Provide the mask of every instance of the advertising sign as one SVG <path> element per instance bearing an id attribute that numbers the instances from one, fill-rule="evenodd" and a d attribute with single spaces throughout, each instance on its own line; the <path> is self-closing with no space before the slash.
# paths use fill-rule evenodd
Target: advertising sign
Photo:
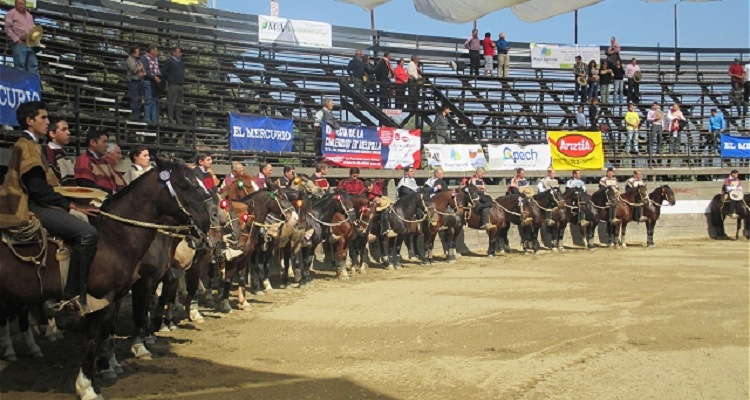
<path id="1" fill-rule="evenodd" d="M 550 151 L 552 156 L 553 168 L 557 170 L 601 170 L 604 166 L 604 156 L 601 132 L 567 131 L 551 131 L 547 133 Z"/>
<path id="2" fill-rule="evenodd" d="M 572 69 L 575 64 L 575 57 L 580 54 L 585 65 L 591 60 L 595 60 L 599 64 L 601 57 L 600 52 L 600 48 L 596 46 L 560 45 L 550 44 L 530 43 L 530 47 L 532 64 L 532 68 L 543 68 Z"/>
<path id="3" fill-rule="evenodd" d="M 324 160 L 329 164 L 342 167 L 400 169 L 407 166 L 420 167 L 421 159 L 421 131 L 400 129 L 383 127 L 379 128 L 350 125 L 341 125 L 339 131 L 334 131 L 328 124 L 323 124 L 325 134 L 323 138 L 322 151 Z"/>
<path id="4" fill-rule="evenodd" d="M 750 158 L 750 137 L 734 137 L 729 135 L 721 134 L 721 158 Z"/>
<path id="5" fill-rule="evenodd" d="M 549 145 L 546 144 L 523 146 L 512 144 L 505 145 L 488 145 L 489 166 L 492 171 L 507 170 L 514 170 L 518 168 L 523 168 L 528 171 L 539 170 L 545 170 L 551 165 L 551 153 Z"/>
<path id="6" fill-rule="evenodd" d="M 14 68 L 0 66 L 0 124 L 4 124 L 17 126 L 16 113 L 19 105 L 26 102 L 41 100 L 41 92 L 40 79 L 39 75 L 33 74 Z"/>
<path id="7" fill-rule="evenodd" d="M 293 120 L 289 119 L 280 119 L 265 117 L 244 116 L 238 114 L 230 113 L 230 149 L 233 151 L 255 151 L 278 152 L 291 152 L 292 148 L 294 135 L 293 128 Z"/>
<path id="8" fill-rule="evenodd" d="M 285 45 L 324 48 L 328 48 L 332 47 L 332 25 L 325 23 L 312 21 L 294 20 L 269 16 L 258 15 L 258 33 L 260 42 L 281 44 Z"/>
<path id="9" fill-rule="evenodd" d="M 424 146 L 426 151 L 426 157 L 428 161 L 428 167 L 433 168 L 439 166 L 445 171 L 473 171 L 478 167 L 484 167 L 486 164 L 486 159 L 481 145 L 447 145 L 429 144 Z"/>

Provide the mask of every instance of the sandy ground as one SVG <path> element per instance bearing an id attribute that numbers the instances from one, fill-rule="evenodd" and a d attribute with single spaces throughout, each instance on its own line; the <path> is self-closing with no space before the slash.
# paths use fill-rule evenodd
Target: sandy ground
<path id="1" fill-rule="evenodd" d="M 681 399 L 747 399 L 749 370 L 748 291 L 750 248 L 747 242 L 695 241 L 662 243 L 658 249 L 635 247 L 619 251 L 602 249 L 592 252 L 573 249 L 562 255 L 548 252 L 537 256 L 510 255 L 496 258 L 462 257 L 457 264 L 426 267 L 407 264 L 403 270 L 389 271 L 373 268 L 347 282 L 332 281 L 333 272 L 319 272 L 315 284 L 303 290 L 276 290 L 273 295 L 253 298 L 253 309 L 224 315 L 206 312 L 206 323 L 195 326 L 184 320 L 179 331 L 159 335 L 153 361 L 136 361 L 129 353 L 127 339 L 118 339 L 118 356 L 127 372 L 115 382 L 106 382 L 102 391 L 107 399 Z M 74 380 L 80 355 L 80 334 L 70 331 L 63 342 L 41 344 L 45 360 L 30 359 L 20 341 L 15 342 L 19 360 L 13 363 L 0 362 L 1 399 L 73 399 Z M 123 326 L 120 333 L 127 334 L 130 327 Z"/>

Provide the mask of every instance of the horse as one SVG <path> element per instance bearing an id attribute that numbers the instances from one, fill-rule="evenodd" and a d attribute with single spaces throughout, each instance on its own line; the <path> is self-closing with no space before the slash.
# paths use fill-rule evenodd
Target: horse
<path id="1" fill-rule="evenodd" d="M 431 204 L 430 211 L 437 214 L 437 224 L 427 228 L 424 243 L 425 251 L 424 264 L 433 264 L 433 251 L 435 238 L 440 232 L 444 232 L 441 238 L 442 247 L 446 256 L 446 260 L 450 263 L 456 263 L 456 237 L 463 228 L 464 201 L 460 189 L 448 190 L 431 197 Z"/>
<path id="2" fill-rule="evenodd" d="M 354 235 L 349 245 L 349 256 L 351 260 L 352 271 L 361 273 L 365 273 L 368 266 L 365 261 L 367 248 L 367 244 L 377 240 L 377 236 L 371 233 L 373 230 L 373 223 L 378 216 L 377 212 L 378 204 L 374 201 L 370 201 L 367 197 L 360 195 L 351 197 L 351 201 L 357 217 L 355 223 L 347 223 L 352 226 Z"/>
<path id="3" fill-rule="evenodd" d="M 625 241 L 625 237 L 628 223 L 632 220 L 633 214 L 633 209 L 636 205 L 638 200 L 642 201 L 644 205 L 648 203 L 648 193 L 645 186 L 639 186 L 636 190 L 623 194 L 610 188 L 598 191 L 592 196 L 595 206 L 599 210 L 600 218 L 606 221 L 607 225 L 607 243 L 608 247 L 623 248 L 627 248 Z M 614 223 L 610 222 L 608 215 L 608 203 L 606 193 L 609 193 L 615 207 L 615 218 L 620 220 Z M 612 245 L 611 239 L 614 243 Z"/>
<path id="4" fill-rule="evenodd" d="M 498 228 L 498 238 L 497 245 L 500 246 L 500 254 L 510 253 L 511 249 L 509 244 L 508 233 L 512 224 L 517 226 L 522 242 L 522 246 L 525 252 L 533 248 L 533 239 L 531 235 L 531 227 L 533 219 L 531 206 L 529 198 L 522 194 L 511 194 L 509 195 L 497 197 L 494 202 L 504 214 L 505 224 Z"/>
<path id="5" fill-rule="evenodd" d="M 532 222 L 530 228 L 531 249 L 534 253 L 538 253 L 540 247 L 538 238 L 540 229 L 544 226 L 548 226 L 551 237 L 553 251 L 565 251 L 562 242 L 564 232 L 568 222 L 564 199 L 558 187 L 553 187 L 548 190 L 536 194 L 530 197 L 530 214 L 532 218 Z M 546 217 L 548 211 L 551 215 L 551 224 L 547 224 Z"/>
<path id="6" fill-rule="evenodd" d="M 155 157 L 157 167 L 145 173 L 127 187 L 105 201 L 101 208 L 102 214 L 93 221 L 99 234 L 98 248 L 90 270 L 87 286 L 92 312 L 85 315 L 83 321 L 84 338 L 83 351 L 84 355 L 75 385 L 78 396 L 84 400 L 102 399 L 95 372 L 97 361 L 104 344 L 102 333 L 108 334 L 115 306 L 129 291 L 137 271 L 137 263 L 143 256 L 155 238 L 157 228 L 172 231 L 185 232 L 203 240 L 210 225 L 210 217 L 203 201 L 209 196 L 199 183 L 194 173 L 184 164 L 167 161 Z M 63 285 L 59 265 L 56 259 L 58 246 L 50 246 L 46 256 L 46 267 L 33 267 L 17 259 L 7 246 L 0 246 L 0 301 L 4 304 L 40 304 L 49 299 L 63 300 Z M 178 225 L 156 225 L 165 217 L 170 217 Z M 27 255 L 37 249 L 16 249 Z M 108 368 L 106 358 L 99 366 Z"/>
<path id="7" fill-rule="evenodd" d="M 222 193 L 230 200 L 235 201 L 239 200 L 261 189 L 255 184 L 255 177 L 242 171 L 236 177 L 229 185 L 222 189 Z"/>
<path id="8" fill-rule="evenodd" d="M 466 226 L 473 229 L 484 229 L 482 226 L 482 218 L 481 211 L 475 208 L 480 198 L 480 194 L 477 187 L 471 184 L 469 184 L 460 188 L 456 189 L 456 193 L 462 197 L 462 203 L 466 205 L 463 209 L 463 220 Z M 486 231 L 488 236 L 489 241 L 487 253 L 488 257 L 494 257 L 497 249 L 501 230 L 506 227 L 506 221 L 505 214 L 498 204 L 493 202 L 490 212 L 490 223 L 495 227 Z M 454 239 L 460 233 L 459 229 L 454 235 Z"/>
<path id="9" fill-rule="evenodd" d="M 661 208 L 664 201 L 668 202 L 670 206 L 674 206 L 676 202 L 674 193 L 670 187 L 665 184 L 657 188 L 648 195 L 648 202 L 645 202 L 643 209 L 643 214 L 647 219 L 646 223 L 647 233 L 647 247 L 655 247 L 653 236 L 654 236 L 654 229 L 661 212 Z M 750 215 L 750 213 L 746 212 L 746 217 Z M 738 222 L 738 231 L 739 229 L 739 220 Z M 747 205 L 745 209 L 747 212 Z"/>
<path id="10" fill-rule="evenodd" d="M 717 233 L 716 238 L 722 240 L 728 240 L 729 238 L 726 233 L 724 225 L 724 221 L 730 212 L 729 207 L 723 200 L 723 194 L 716 194 L 713 198 L 709 206 L 709 220 L 712 226 L 716 229 Z M 750 229 L 750 206 L 748 205 L 750 201 L 750 194 L 745 194 L 742 199 L 735 207 L 735 212 L 737 216 L 736 232 L 734 240 L 739 240 L 739 232 L 741 228 L 742 221 L 745 220 L 745 230 Z"/>
<path id="11" fill-rule="evenodd" d="M 404 196 L 400 199 L 390 206 L 391 211 L 388 215 L 390 227 L 398 235 L 394 238 L 389 238 L 380 232 L 380 238 L 381 242 L 385 248 L 384 250 L 388 257 L 388 264 L 386 268 L 389 270 L 401 268 L 401 247 L 406 237 L 411 235 L 422 234 L 426 231 L 424 222 L 429 223 L 428 212 L 431 203 L 429 197 L 429 193 L 424 189 Z M 417 210 L 424 212 L 424 217 L 420 219 L 416 219 Z"/>
<path id="12" fill-rule="evenodd" d="M 290 288 L 289 282 L 289 269 L 292 269 L 295 277 L 295 286 L 298 288 L 302 280 L 302 273 L 304 261 L 302 251 L 304 247 L 309 245 L 308 241 L 304 238 L 306 234 L 311 233 L 307 228 L 307 222 L 308 214 L 312 208 L 311 197 L 308 192 L 306 186 L 295 186 L 298 190 L 286 189 L 284 193 L 295 207 L 299 217 L 298 222 L 295 226 L 285 225 L 282 229 L 277 248 L 279 249 L 281 261 L 281 273 L 282 283 L 285 287 Z"/>
<path id="13" fill-rule="evenodd" d="M 338 190 L 326 194 L 320 199 L 313 201 L 312 206 L 307 216 L 307 230 L 313 230 L 307 239 L 309 245 L 303 248 L 303 269 L 300 284 L 303 285 L 310 282 L 310 277 L 309 272 L 313 264 L 315 257 L 315 250 L 319 244 L 323 241 L 325 232 L 329 232 L 330 228 L 339 226 L 347 221 L 352 222 L 356 217 L 355 211 L 352 205 L 351 197 L 344 192 Z M 345 266 L 338 265 L 337 277 L 342 277 L 346 272 Z M 334 223 L 334 215 L 337 213 L 347 217 L 344 219 Z"/>
<path id="14" fill-rule="evenodd" d="M 591 197 L 584 189 L 576 188 L 567 188 L 563 195 L 565 203 L 567 215 L 567 221 L 573 226 L 578 226 L 582 238 L 587 249 L 592 251 L 595 249 L 594 238 L 599 221 L 599 215 L 591 201 Z"/>

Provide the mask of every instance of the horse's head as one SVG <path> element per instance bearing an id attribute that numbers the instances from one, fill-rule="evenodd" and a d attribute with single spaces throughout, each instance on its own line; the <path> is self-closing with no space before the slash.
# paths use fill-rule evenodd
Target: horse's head
<path id="1" fill-rule="evenodd" d="M 660 197 L 662 200 L 667 200 L 670 206 L 675 206 L 676 202 L 675 196 L 673 191 L 669 186 L 665 184 L 660 187 Z"/>
<path id="2" fill-rule="evenodd" d="M 357 233 L 362 235 L 368 232 L 369 226 L 372 221 L 375 217 L 377 210 L 377 203 L 374 201 L 364 204 L 360 205 L 358 210 L 355 210 L 359 216 L 357 219 L 356 226 Z"/>
<path id="3" fill-rule="evenodd" d="M 417 208 L 419 208 L 426 212 L 431 208 L 432 208 L 432 204 L 430 194 L 430 189 L 423 186 L 418 193 L 421 198 L 421 202 L 417 202 Z"/>
<path id="4" fill-rule="evenodd" d="M 164 189 L 157 192 L 160 197 L 157 202 L 158 211 L 163 215 L 169 216 L 180 224 L 184 224 L 189 226 L 191 236 L 202 241 L 206 236 L 206 232 L 210 229 L 212 210 L 205 203 L 211 199 L 210 193 L 205 187 L 194 171 L 181 161 L 176 162 L 164 160 L 159 157 L 155 157 L 156 168 L 154 170 L 154 175 Z"/>
<path id="5" fill-rule="evenodd" d="M 278 215 L 288 223 L 295 224 L 299 217 L 294 206 L 284 192 L 277 186 L 268 179 L 266 182 L 266 189 L 268 193 L 269 202 L 267 204 L 267 208 L 269 211 Z"/>
<path id="6" fill-rule="evenodd" d="M 557 207 L 561 209 L 564 209 L 565 205 L 565 200 L 564 200 L 562 192 L 560 190 L 559 186 L 555 187 L 552 187 L 550 190 L 553 200 L 557 203 Z"/>
<path id="7" fill-rule="evenodd" d="M 475 185 L 469 183 L 461 188 L 461 190 L 465 197 L 463 202 L 466 204 L 472 205 L 480 200 L 480 193 L 478 189 Z"/>
<path id="8" fill-rule="evenodd" d="M 228 198 L 217 195 L 216 200 L 218 203 L 218 219 L 217 224 L 212 223 L 212 228 L 217 227 L 221 235 L 222 241 L 224 243 L 232 245 L 237 245 L 242 229 L 240 220 L 246 222 L 248 217 L 246 213 L 240 216 L 237 215 L 232 202 Z"/>
<path id="9" fill-rule="evenodd" d="M 290 189 L 282 190 L 294 208 L 299 217 L 297 221 L 297 228 L 302 229 L 306 226 L 306 215 L 310 212 L 311 208 L 310 196 L 309 196 L 307 191 L 303 187 L 295 186 L 302 190 L 294 190 Z"/>
<path id="10" fill-rule="evenodd" d="M 356 221 L 357 216 L 352 201 L 352 197 L 343 190 L 337 189 L 333 193 L 333 205 L 335 212 L 339 213 L 346 216 L 348 221 L 352 223 Z"/>

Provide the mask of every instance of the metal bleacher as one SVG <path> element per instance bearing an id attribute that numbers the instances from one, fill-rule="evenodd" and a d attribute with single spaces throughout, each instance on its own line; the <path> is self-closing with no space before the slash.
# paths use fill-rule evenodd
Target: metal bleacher
<path id="1" fill-rule="evenodd" d="M 574 129 L 573 81 L 571 71 L 531 69 L 528 43 L 511 43 L 511 78 L 476 77 L 451 69 L 450 62 L 467 62 L 468 56 L 462 48 L 464 39 L 406 34 L 333 26 L 333 48 L 315 49 L 270 45 L 257 42 L 257 16 L 155 0 L 39 0 L 38 8 L 32 11 L 38 24 L 45 26 L 44 49 L 38 54 L 44 99 L 53 113 L 69 117 L 75 137 L 83 137 L 88 129 L 108 129 L 123 148 L 141 142 L 188 159 L 199 150 L 210 150 L 219 163 L 227 163 L 230 158 L 252 163 L 259 157 L 275 163 L 309 166 L 313 164 L 314 115 L 324 97 L 332 98 L 341 121 L 357 124 L 408 127 L 421 127 L 431 121 L 439 104 L 448 104 L 453 112 L 453 142 L 506 143 L 543 143 L 545 131 Z M 736 56 L 747 61 L 750 49 L 677 49 L 647 47 L 623 48 L 622 59 L 637 58 L 644 72 L 638 109 L 644 116 L 653 101 L 665 104 L 680 102 L 690 122 L 681 152 L 664 156 L 676 160 L 670 167 L 718 167 L 726 165 L 705 143 L 710 108 L 722 109 L 732 133 L 749 134 L 747 122 L 729 108 L 727 67 Z M 164 122 L 149 124 L 131 120 L 123 65 L 129 47 L 153 44 L 160 46 L 160 58 L 167 58 L 170 46 L 182 47 L 187 71 L 184 114 L 185 126 Z M 395 60 L 419 54 L 426 81 L 414 103 L 406 101 L 401 120 L 385 114 L 382 108 L 375 103 L 375 88 L 361 95 L 352 90 L 344 69 L 356 48 L 376 57 L 390 50 Z M 273 153 L 230 152 L 228 142 L 228 112 L 285 117 L 294 119 L 295 139 L 292 153 Z M 623 105 L 602 105 L 602 120 L 614 134 L 605 140 L 605 155 L 612 164 L 624 166 L 648 166 L 658 161 L 645 154 L 624 154 L 624 141 L 615 134 L 624 130 Z M 13 63 L 7 44 L 1 49 L 7 66 Z M 8 131 L 0 137 L 0 146 L 6 146 L 14 137 Z"/>

